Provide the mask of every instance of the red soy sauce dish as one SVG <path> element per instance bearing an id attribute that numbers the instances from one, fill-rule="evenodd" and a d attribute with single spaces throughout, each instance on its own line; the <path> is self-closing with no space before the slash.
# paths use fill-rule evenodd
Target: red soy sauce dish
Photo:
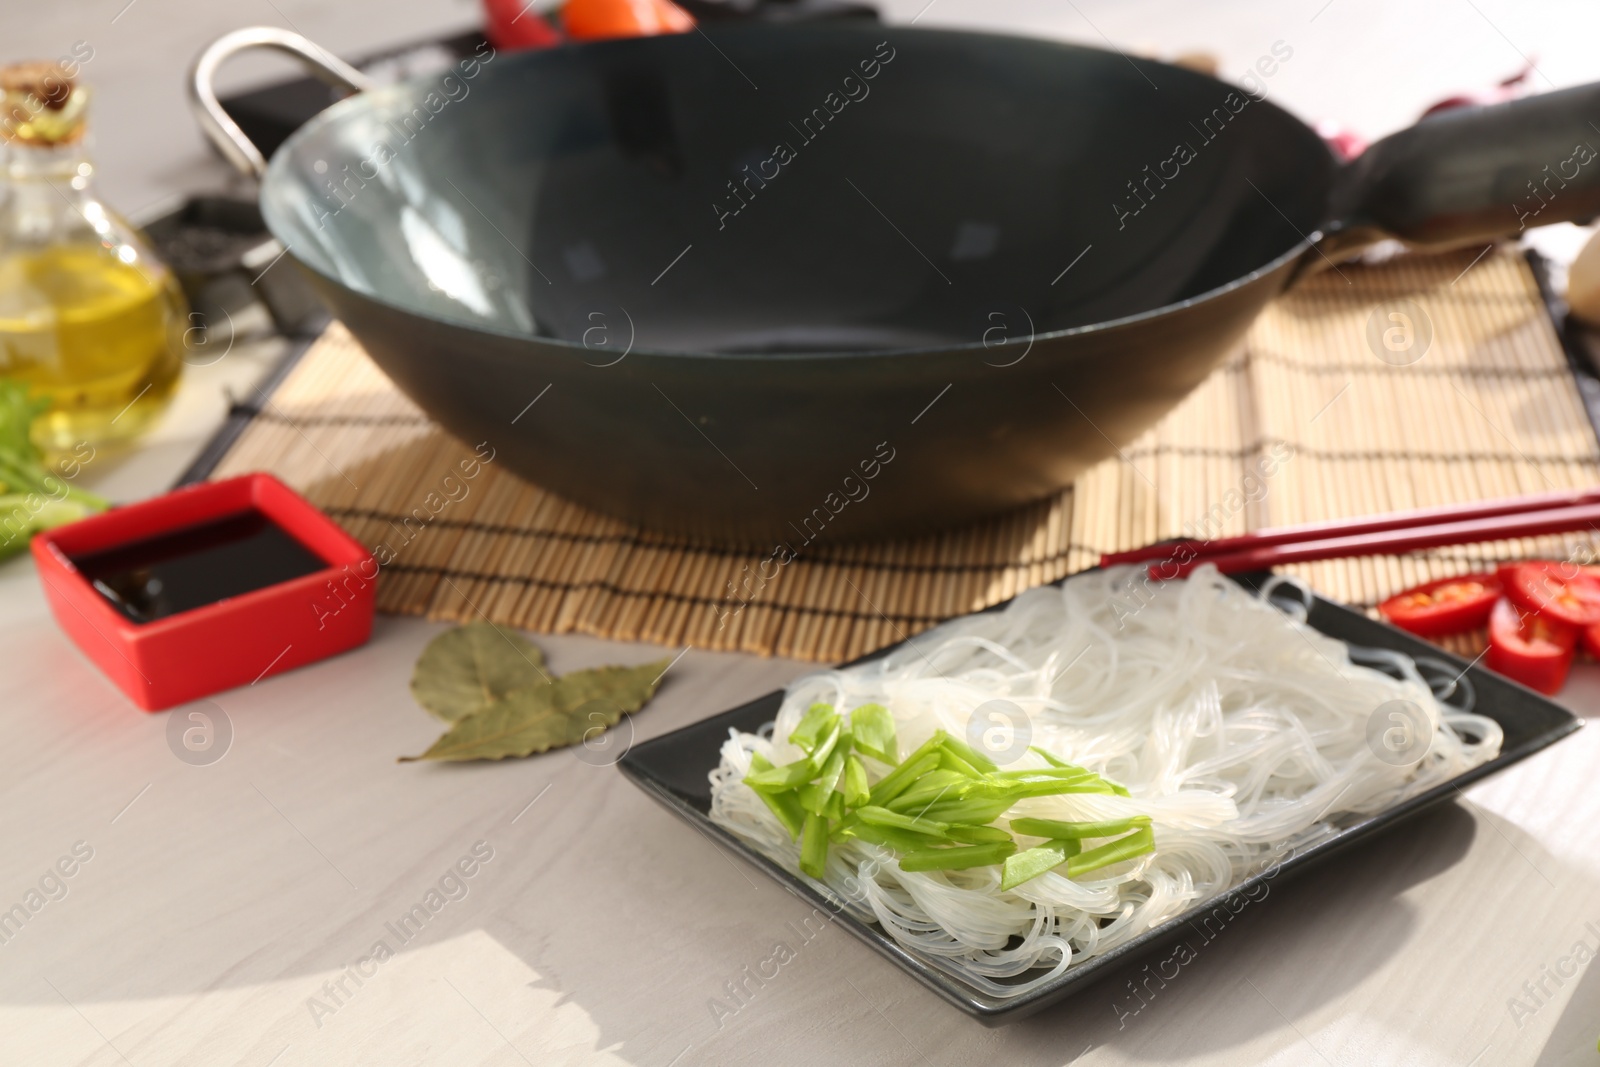
<path id="1" fill-rule="evenodd" d="M 324 514 L 273 476 L 259 473 L 184 488 L 39 534 L 31 544 L 46 597 L 57 622 L 77 646 L 142 710 L 158 711 L 320 660 L 363 644 L 371 636 L 378 565 L 369 552 Z"/>

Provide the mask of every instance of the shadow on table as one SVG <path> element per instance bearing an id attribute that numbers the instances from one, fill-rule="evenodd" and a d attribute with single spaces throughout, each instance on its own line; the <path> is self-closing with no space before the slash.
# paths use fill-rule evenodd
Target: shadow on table
<path id="1" fill-rule="evenodd" d="M 1182 943 L 1121 969 L 1061 1007 L 1023 1021 L 1016 1026 L 1040 1048 L 1086 1042 L 1114 1046 L 1132 1058 L 1169 1064 L 1242 1044 L 1266 1032 L 1290 1025 L 1351 989 L 1405 947 L 1416 925 L 1415 908 L 1402 898 L 1407 889 L 1447 871 L 1464 857 L 1476 836 L 1476 819 L 1459 805 L 1448 803 L 1271 886 L 1269 895 L 1245 907 L 1225 928 L 1195 929 Z M 1282 982 L 1283 960 L 1315 959 L 1315 982 Z M 1329 924 L 1357 930 L 1335 955 L 1323 951 Z M 1189 1025 L 1198 1013 L 1205 1013 L 1205 1026 Z"/>
<path id="2" fill-rule="evenodd" d="M 1590 1067 L 1600 1060 L 1597 1044 L 1600 1039 L 1600 966 L 1592 958 L 1583 964 L 1577 986 L 1558 1020 L 1549 1040 L 1535 1063 L 1535 1067 Z M 1593 950 L 1598 939 L 1594 934 L 1586 931 L 1582 939 L 1587 949 Z"/>
<path id="3" fill-rule="evenodd" d="M 1468 811 L 1450 802 L 1279 883 L 1220 929 L 1190 935 L 1191 958 L 1151 978 L 1174 949 L 1163 949 L 1057 1006 L 995 1032 L 960 1014 L 837 930 L 821 948 L 803 947 L 792 935 L 810 908 L 780 895 L 758 872 L 728 857 L 753 883 L 749 888 L 702 840 L 690 848 L 710 880 L 703 888 L 722 898 L 715 929 L 699 923 L 691 937 L 667 898 L 697 891 L 679 884 L 672 894 L 636 894 L 630 902 L 629 927 L 657 931 L 648 952 L 658 963 L 703 976 L 693 990 L 657 988 L 655 1013 L 680 1019 L 684 1035 L 699 1034 L 687 1062 L 743 1062 L 740 1052 L 763 1047 L 762 1064 L 794 1063 L 807 1042 L 794 1029 L 801 1020 L 846 1032 L 865 1062 L 879 1062 L 875 1040 L 905 1055 L 907 1043 L 939 1064 L 969 1062 L 979 1053 L 1018 1067 L 1055 1067 L 1105 1045 L 1129 1058 L 1154 1063 L 1180 1063 L 1232 1048 L 1290 1026 L 1347 993 L 1406 947 L 1419 923 L 1406 891 L 1456 866 L 1472 845 L 1478 823 Z M 572 997 L 629 1062 L 658 1067 L 672 1056 L 644 1046 L 653 1036 L 637 1018 L 640 990 L 601 989 L 584 976 L 595 972 L 594 955 L 608 950 L 589 938 L 557 936 L 543 940 L 531 962 L 549 986 Z M 784 967 L 810 970 L 812 977 L 780 978 L 742 1006 L 724 991 L 723 978 L 741 981 L 741 965 L 761 960 L 775 936 L 793 943 L 802 962 Z M 638 849 L 639 868 L 678 883 L 687 874 L 681 852 L 659 839 L 669 828 L 648 818 L 621 833 L 616 847 Z M 734 1007 L 736 1015 L 713 1026 L 706 995 Z M 1283 973 L 1296 959 L 1317 971 L 1315 981 L 1296 982 Z M 1335 955 L 1326 952 L 1330 927 L 1353 931 Z M 655 964 L 641 957 L 637 982 L 646 986 Z M 521 952 L 514 935 L 506 943 Z"/>

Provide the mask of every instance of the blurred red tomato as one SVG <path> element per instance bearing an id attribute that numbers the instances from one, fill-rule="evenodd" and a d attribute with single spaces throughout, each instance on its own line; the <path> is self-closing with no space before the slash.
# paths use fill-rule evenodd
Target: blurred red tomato
<path id="1" fill-rule="evenodd" d="M 560 43 L 562 37 L 537 10 L 534 0 L 484 0 L 485 18 L 484 33 L 491 45 L 498 51 L 514 51 L 547 48 Z"/>
<path id="2" fill-rule="evenodd" d="M 568 36 L 574 40 L 594 40 L 623 37 L 646 36 L 686 32 L 695 26 L 694 18 L 668 0 L 569 0 L 562 9 L 562 22 Z"/>

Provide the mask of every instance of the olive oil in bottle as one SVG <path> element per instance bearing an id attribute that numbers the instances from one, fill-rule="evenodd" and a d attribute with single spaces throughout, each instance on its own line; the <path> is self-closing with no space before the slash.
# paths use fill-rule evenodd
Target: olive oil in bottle
<path id="1" fill-rule="evenodd" d="M 67 452 L 81 444 L 128 438 L 144 428 L 165 408 L 178 379 L 188 310 L 169 268 L 156 259 L 134 229 L 99 202 L 89 190 L 93 171 L 82 148 L 88 92 L 55 63 L 26 63 L 0 69 L 0 152 L 0 369 L 0 374 L 23 382 L 52 402 L 32 427 L 35 443 L 48 452 Z"/>

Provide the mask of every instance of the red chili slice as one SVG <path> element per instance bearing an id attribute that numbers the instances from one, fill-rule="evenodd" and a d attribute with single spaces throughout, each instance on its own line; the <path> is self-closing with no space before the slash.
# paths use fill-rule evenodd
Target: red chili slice
<path id="1" fill-rule="evenodd" d="M 1584 628 L 1582 635 L 1582 641 L 1583 647 L 1590 657 L 1600 660 L 1600 625 Z"/>
<path id="2" fill-rule="evenodd" d="M 1395 626 L 1419 636 L 1441 636 L 1477 629 L 1485 624 L 1496 601 L 1502 595 L 1503 587 L 1497 575 L 1480 573 L 1435 580 L 1404 591 L 1384 601 L 1379 607 L 1381 614 Z"/>
<path id="3" fill-rule="evenodd" d="M 1575 564 L 1551 561 L 1538 561 L 1517 565 L 1505 585 L 1505 593 L 1523 610 L 1536 612 L 1545 619 L 1577 629 L 1600 623 L 1600 578 L 1585 572 Z"/>
<path id="4" fill-rule="evenodd" d="M 1507 597 L 1494 603 L 1489 622 L 1489 647 L 1485 661 L 1491 669 L 1546 695 L 1554 695 L 1562 688 L 1574 658 L 1577 631 L 1540 615 L 1523 611 Z"/>

